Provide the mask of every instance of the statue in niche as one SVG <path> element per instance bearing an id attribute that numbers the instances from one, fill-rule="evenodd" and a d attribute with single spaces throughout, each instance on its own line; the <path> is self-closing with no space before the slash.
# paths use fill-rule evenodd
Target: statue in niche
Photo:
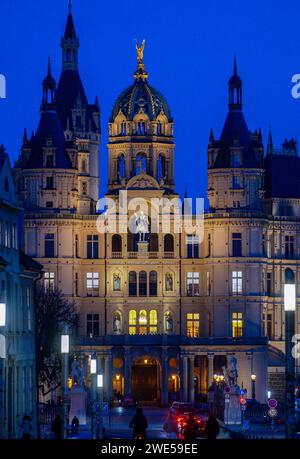
<path id="1" fill-rule="evenodd" d="M 173 332 L 173 320 L 172 315 L 169 311 L 165 316 L 165 322 L 166 332 L 169 333 Z"/>
<path id="2" fill-rule="evenodd" d="M 136 231 L 138 235 L 139 233 L 139 242 L 145 242 L 145 238 L 149 231 L 149 221 L 147 216 L 142 210 L 139 215 L 137 214 L 135 214 L 136 220 L 135 225 L 136 223 Z"/>
<path id="3" fill-rule="evenodd" d="M 114 315 L 113 324 L 113 330 L 114 334 L 120 334 L 121 332 L 121 317 L 119 313 L 117 311 Z"/>
<path id="4" fill-rule="evenodd" d="M 169 273 L 167 273 L 166 276 L 166 291 L 173 291 L 173 276 Z"/>
<path id="5" fill-rule="evenodd" d="M 116 291 L 120 291 L 121 289 L 121 278 L 119 274 L 117 273 L 113 275 L 113 290 Z"/>

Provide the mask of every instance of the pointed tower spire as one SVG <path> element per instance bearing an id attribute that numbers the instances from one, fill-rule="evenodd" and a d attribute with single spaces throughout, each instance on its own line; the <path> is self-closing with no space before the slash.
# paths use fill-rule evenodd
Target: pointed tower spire
<path id="1" fill-rule="evenodd" d="M 79 39 L 76 33 L 72 13 L 72 4 L 71 0 L 69 2 L 68 9 L 69 11 L 64 35 L 61 41 L 61 45 L 63 52 L 63 70 L 78 70 L 78 59 Z"/>
<path id="2" fill-rule="evenodd" d="M 46 106 L 53 105 L 55 104 L 56 84 L 56 82 L 51 73 L 51 61 L 49 56 L 48 58 L 47 75 L 43 81 L 42 85 L 43 87 L 43 92 L 42 109 L 46 109 Z"/>
<path id="3" fill-rule="evenodd" d="M 23 137 L 23 145 L 27 145 L 28 143 L 27 129 L 25 127 Z"/>
<path id="4" fill-rule="evenodd" d="M 237 63 L 236 57 L 234 56 L 233 76 L 230 79 L 228 85 L 229 83 L 229 107 L 230 111 L 237 110 L 241 110 L 242 108 L 242 81 L 240 77 L 238 76 Z"/>
<path id="5" fill-rule="evenodd" d="M 272 137 L 271 124 L 269 127 L 268 138 L 267 151 L 267 155 L 270 154 L 272 154 L 273 150 L 273 141 Z"/>
<path id="6" fill-rule="evenodd" d="M 211 144 L 214 140 L 214 135 L 213 130 L 211 127 L 209 139 L 209 140 Z"/>

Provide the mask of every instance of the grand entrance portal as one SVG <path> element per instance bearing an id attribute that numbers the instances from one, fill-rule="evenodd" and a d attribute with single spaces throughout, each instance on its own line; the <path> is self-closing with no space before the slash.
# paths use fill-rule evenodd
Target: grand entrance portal
<path id="1" fill-rule="evenodd" d="M 134 361 L 132 366 L 131 377 L 132 375 L 131 384 L 131 390 L 133 398 L 140 402 L 147 402 L 160 403 L 160 367 L 157 361 L 146 357 Z"/>

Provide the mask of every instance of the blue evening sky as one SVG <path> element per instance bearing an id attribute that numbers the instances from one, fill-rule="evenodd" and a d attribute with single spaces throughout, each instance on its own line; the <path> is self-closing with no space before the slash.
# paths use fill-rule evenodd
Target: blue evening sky
<path id="1" fill-rule="evenodd" d="M 131 83 L 136 65 L 135 40 L 146 39 L 145 62 L 149 75 L 149 82 L 163 93 L 169 102 L 175 122 L 175 173 L 178 192 L 183 193 L 186 185 L 190 196 L 204 196 L 206 188 L 206 158 L 209 129 L 213 127 L 215 136 L 219 136 L 227 111 L 227 82 L 232 72 L 234 53 L 237 57 L 239 73 L 244 83 L 244 112 L 250 129 L 261 128 L 266 143 L 268 126 L 272 125 L 274 143 L 278 145 L 287 137 L 300 138 L 300 99 L 296 100 L 291 97 L 291 76 L 300 72 L 300 13 L 298 0 L 258 0 L 245 1 L 155 0 L 73 0 L 73 13 L 76 30 L 80 37 L 80 73 L 89 99 L 92 103 L 97 93 L 101 104 L 103 134 L 100 157 L 101 177 L 101 195 L 106 192 L 107 176 L 107 123 L 113 103 L 120 92 Z M 4 143 L 12 160 L 16 159 L 20 148 L 24 126 L 30 131 L 37 128 L 41 95 L 41 82 L 46 73 L 47 57 L 51 55 L 53 75 L 58 79 L 61 69 L 60 38 L 64 30 L 67 17 L 67 0 L 0 0 L 0 73 L 5 75 L 7 82 L 7 99 L 0 99 L 0 143 Z"/>

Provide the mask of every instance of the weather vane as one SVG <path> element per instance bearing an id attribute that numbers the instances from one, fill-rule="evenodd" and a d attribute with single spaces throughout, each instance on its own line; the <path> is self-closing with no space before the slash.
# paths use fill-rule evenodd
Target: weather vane
<path id="1" fill-rule="evenodd" d="M 144 38 L 141 45 L 139 48 L 137 41 L 136 43 L 137 59 L 138 63 L 142 63 L 143 61 L 144 52 L 145 44 L 145 40 Z"/>

